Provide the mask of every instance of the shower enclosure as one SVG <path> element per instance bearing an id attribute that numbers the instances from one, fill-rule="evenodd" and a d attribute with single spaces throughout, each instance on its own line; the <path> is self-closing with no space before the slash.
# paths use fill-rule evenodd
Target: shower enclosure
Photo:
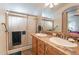
<path id="1" fill-rule="evenodd" d="M 6 22 L 7 27 L 6 25 L 8 34 L 7 37 L 8 35 L 7 43 L 8 47 L 7 45 L 8 49 L 9 50 L 10 50 L 22 47 L 27 46 L 32 44 L 32 42 L 31 35 L 29 34 L 34 33 L 36 32 L 36 28 L 37 20 L 36 18 L 38 17 L 30 15 L 25 15 L 17 13 L 10 13 L 12 12 L 6 14 L 7 19 Z"/>
<path id="2" fill-rule="evenodd" d="M 8 45 L 9 49 L 11 49 L 23 46 L 27 44 L 27 34 L 26 34 L 22 34 L 23 30 L 25 33 L 27 32 L 27 18 L 23 16 L 14 15 L 8 14 L 7 25 L 9 34 L 8 37 L 9 37 L 8 40 Z"/>

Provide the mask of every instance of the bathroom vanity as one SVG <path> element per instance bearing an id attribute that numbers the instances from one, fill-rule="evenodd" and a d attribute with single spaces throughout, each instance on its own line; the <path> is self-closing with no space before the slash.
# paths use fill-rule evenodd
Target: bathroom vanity
<path id="1" fill-rule="evenodd" d="M 78 55 L 79 53 L 78 51 L 79 47 L 75 46 L 77 47 L 66 47 L 59 45 L 58 45 L 54 43 L 49 40 L 52 36 L 51 35 L 43 36 L 37 36 L 36 34 L 32 34 L 32 51 L 33 55 Z"/>

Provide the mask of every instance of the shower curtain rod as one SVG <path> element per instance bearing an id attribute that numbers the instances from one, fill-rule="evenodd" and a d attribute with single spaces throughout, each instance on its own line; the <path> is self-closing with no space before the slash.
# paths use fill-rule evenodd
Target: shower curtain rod
<path id="1" fill-rule="evenodd" d="M 6 10 L 6 12 L 14 13 L 23 15 L 32 16 L 38 17 L 39 16 L 27 14 L 19 12 L 14 11 Z"/>
<path id="2" fill-rule="evenodd" d="M 14 11 L 6 10 L 6 12 L 14 13 L 24 15 L 30 16 L 39 17 L 39 16 L 28 14 L 23 13 Z M 41 18 L 51 19 L 53 18 L 43 17 Z"/>

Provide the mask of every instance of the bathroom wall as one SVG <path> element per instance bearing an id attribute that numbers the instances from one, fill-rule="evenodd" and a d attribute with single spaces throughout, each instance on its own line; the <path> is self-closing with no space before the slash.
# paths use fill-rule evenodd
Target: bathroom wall
<path id="1" fill-rule="evenodd" d="M 37 20 L 36 17 L 32 16 L 28 16 L 28 45 L 32 44 L 32 38 L 31 33 L 36 33 L 36 26 L 37 22 L 36 24 Z"/>
<path id="2" fill-rule="evenodd" d="M 4 27 L 1 23 L 5 23 L 5 10 L 4 9 L 0 9 L 0 52 L 1 56 L 2 54 L 6 54 L 6 38 L 7 40 L 6 35 L 5 28 Z"/>

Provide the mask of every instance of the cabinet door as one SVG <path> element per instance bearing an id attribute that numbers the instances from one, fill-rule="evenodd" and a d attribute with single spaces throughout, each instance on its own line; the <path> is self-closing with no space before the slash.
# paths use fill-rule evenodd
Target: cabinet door
<path id="1" fill-rule="evenodd" d="M 43 41 L 39 40 L 38 41 L 38 55 L 44 55 L 45 53 L 45 46 Z"/>
<path id="2" fill-rule="evenodd" d="M 37 39 L 34 37 L 32 37 L 32 54 L 36 55 L 37 53 Z"/>
<path id="3" fill-rule="evenodd" d="M 46 43 L 45 54 L 48 55 L 64 55 L 64 53 L 53 47 L 47 44 Z"/>

